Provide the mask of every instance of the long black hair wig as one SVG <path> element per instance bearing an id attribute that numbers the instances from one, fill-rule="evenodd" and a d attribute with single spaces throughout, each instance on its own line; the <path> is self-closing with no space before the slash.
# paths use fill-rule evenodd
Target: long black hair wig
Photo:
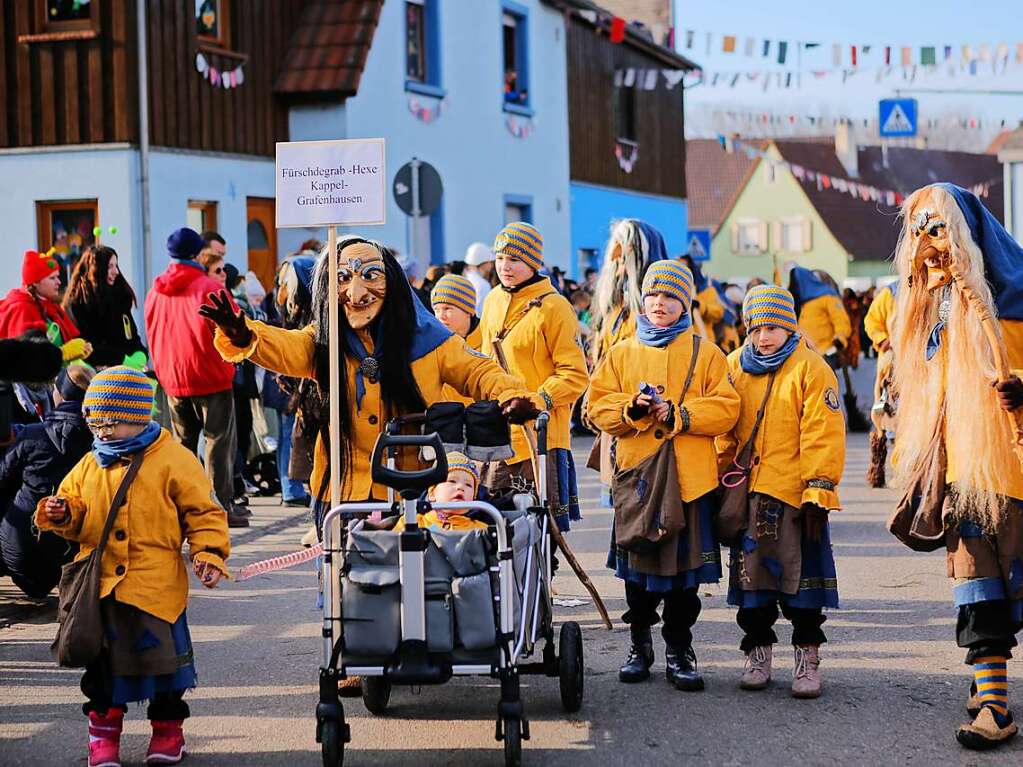
<path id="1" fill-rule="evenodd" d="M 349 236 L 337 241 L 337 254 L 351 244 L 365 243 L 373 246 L 381 253 L 385 267 L 386 293 L 381 310 L 368 328 L 375 344 L 373 355 L 379 363 L 379 382 L 385 421 L 394 416 L 425 411 L 426 404 L 411 368 L 413 342 L 417 321 L 413 296 L 406 276 L 391 250 L 375 241 Z M 354 381 L 347 380 L 343 360 L 352 355 L 344 341 L 345 334 L 350 330 L 344 310 L 339 311 L 340 336 L 335 342 L 339 344 L 342 357 L 340 390 L 331 391 L 329 387 L 329 310 L 328 293 L 330 268 L 324 251 L 317 264 L 313 282 L 313 320 L 316 324 L 314 355 L 314 375 L 322 395 L 322 415 L 320 436 L 325 445 L 329 444 L 329 397 L 339 398 L 339 428 L 342 448 L 339 481 L 343 485 L 351 469 L 354 418 L 360 417 L 356 410 Z M 317 491 L 317 501 L 327 497 L 329 470 Z"/>

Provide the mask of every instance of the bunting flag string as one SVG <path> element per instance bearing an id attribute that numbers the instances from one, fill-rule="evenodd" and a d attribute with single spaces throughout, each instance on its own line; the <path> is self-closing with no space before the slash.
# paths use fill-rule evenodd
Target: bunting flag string
<path id="1" fill-rule="evenodd" d="M 244 69 L 245 62 L 241 62 L 233 70 L 220 70 L 210 62 L 202 52 L 196 54 L 196 69 L 212 86 L 230 90 L 241 85 L 245 82 Z"/>
<path id="2" fill-rule="evenodd" d="M 829 189 L 848 194 L 865 202 L 874 202 L 893 207 L 901 206 L 907 192 L 896 190 L 880 188 L 850 179 L 835 176 L 804 167 L 804 166 L 773 157 L 758 145 L 719 133 L 716 138 L 725 151 L 729 153 L 740 151 L 746 154 L 749 159 L 758 159 L 771 164 L 774 168 L 788 171 L 802 183 L 815 185 L 819 191 Z M 990 187 L 1002 181 L 1000 176 L 969 186 L 970 190 L 979 197 L 986 198 L 990 191 Z"/>
<path id="3" fill-rule="evenodd" d="M 877 128 L 877 117 L 869 118 L 841 115 L 822 115 L 791 113 L 781 113 L 758 110 L 726 110 L 719 109 L 711 111 L 711 118 L 747 128 L 763 126 L 786 126 L 820 128 L 828 128 L 843 124 L 871 128 Z M 1018 120 L 985 118 L 969 116 L 945 116 L 920 120 L 920 127 L 935 130 L 954 128 L 964 130 L 981 130 L 993 128 L 1007 129 L 1023 123 L 1023 115 Z"/>
<path id="4" fill-rule="evenodd" d="M 738 35 L 685 30 L 680 40 L 682 52 L 698 55 L 722 54 L 743 63 L 741 69 L 693 70 L 694 85 L 727 85 L 733 87 L 744 80 L 761 80 L 765 91 L 773 84 L 780 88 L 801 87 L 804 71 L 815 80 L 833 76 L 844 84 L 858 74 L 874 68 L 878 82 L 899 72 L 905 81 L 914 82 L 918 77 L 938 73 L 953 77 L 960 74 L 971 76 L 994 74 L 998 76 L 1023 65 L 1023 42 L 971 45 L 908 45 L 832 44 L 829 57 L 822 43 L 745 37 L 740 47 Z M 796 68 L 779 71 L 774 65 Z"/>

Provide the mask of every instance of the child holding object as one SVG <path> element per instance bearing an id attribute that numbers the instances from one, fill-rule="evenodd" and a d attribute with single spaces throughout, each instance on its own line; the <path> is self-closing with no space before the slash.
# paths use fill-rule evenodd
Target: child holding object
<path id="1" fill-rule="evenodd" d="M 89 767 L 120 766 L 119 745 L 123 717 L 128 702 L 148 700 L 153 732 L 146 758 L 147 764 L 174 764 L 185 755 L 182 721 L 190 715 L 182 695 L 197 684 L 186 614 L 188 579 L 180 549 L 187 538 L 192 569 L 206 588 L 214 588 L 227 571 L 225 562 L 230 552 L 226 514 L 214 499 L 212 487 L 196 457 L 151 419 L 153 388 L 145 374 L 122 365 L 97 373 L 84 396 L 83 413 L 95 437 L 93 448 L 62 481 L 56 495 L 40 500 L 34 519 L 40 530 L 50 530 L 80 545 L 79 560 L 88 556 L 99 544 L 112 501 L 132 459 L 141 452 L 141 464 L 116 515 L 102 555 L 99 593 L 106 640 L 102 653 L 86 667 L 80 686 L 87 699 L 82 711 L 89 717 Z"/>
<path id="2" fill-rule="evenodd" d="M 776 285 L 763 285 L 752 288 L 744 299 L 743 316 L 748 333 L 745 345 L 728 355 L 729 374 L 742 403 L 736 427 L 716 441 L 726 487 L 733 485 L 740 472 L 748 471 L 748 504 L 740 510 L 742 532 L 732 548 L 727 602 L 738 607 L 737 621 L 744 634 L 740 647 L 748 659 L 739 686 L 747 690 L 762 690 L 769 685 L 772 673 L 772 647 L 778 641 L 773 628 L 780 611 L 793 624 L 794 668 L 792 695 L 798 698 L 815 698 L 821 694 L 820 645 L 825 642 L 823 608 L 838 608 L 837 579 L 829 532 L 828 513 L 839 508 L 837 489 L 845 463 L 845 428 L 835 375 L 825 360 L 800 337 L 792 294 Z M 749 458 L 734 461 L 752 439 Z"/>
<path id="3" fill-rule="evenodd" d="M 725 356 L 715 345 L 704 341 L 693 331 L 691 310 L 694 282 L 690 270 L 680 262 L 661 260 L 650 265 L 642 284 L 644 314 L 637 318 L 637 334 L 615 344 L 597 366 L 591 380 L 587 416 L 600 431 L 612 436 L 615 471 L 612 487 L 615 518 L 608 564 L 624 582 L 628 610 L 622 619 L 630 625 L 632 643 L 627 660 L 618 673 L 620 682 L 631 683 L 647 679 L 654 660 L 651 628 L 664 618 L 662 633 L 666 647 L 666 678 L 679 690 L 690 691 L 704 689 L 693 646 L 692 628 L 702 610 L 697 585 L 717 582 L 721 574 L 719 548 L 712 529 L 713 494 L 718 486 L 714 438 L 732 429 L 739 414 L 739 398 L 728 379 Z M 656 611 L 663 602 L 661 617 Z"/>

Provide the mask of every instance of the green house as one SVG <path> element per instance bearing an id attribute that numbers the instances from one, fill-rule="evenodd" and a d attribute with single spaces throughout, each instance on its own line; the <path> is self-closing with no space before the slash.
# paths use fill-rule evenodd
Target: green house
<path id="1" fill-rule="evenodd" d="M 983 184 L 986 203 L 999 218 L 1002 214 L 1002 170 L 996 156 L 908 148 L 854 147 L 844 135 L 837 143 L 831 139 L 769 140 L 729 143 L 730 153 L 718 142 L 703 141 L 698 149 L 687 145 L 688 162 L 699 164 L 701 173 L 687 163 L 690 199 L 690 227 L 709 226 L 713 235 L 708 272 L 726 281 L 744 281 L 754 277 L 771 279 L 776 266 L 791 260 L 809 268 L 827 270 L 839 283 L 863 288 L 892 273 L 890 260 L 897 242 L 899 227 L 897 200 L 921 186 L 938 181 L 951 181 L 967 187 Z"/>

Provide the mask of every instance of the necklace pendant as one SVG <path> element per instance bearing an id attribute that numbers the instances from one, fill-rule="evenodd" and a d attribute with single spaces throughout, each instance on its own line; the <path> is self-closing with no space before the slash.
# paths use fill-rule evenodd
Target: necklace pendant
<path id="1" fill-rule="evenodd" d="M 360 362 L 359 369 L 363 376 L 368 379 L 371 383 L 376 384 L 379 379 L 380 368 L 378 360 L 375 357 L 367 356 Z"/>

